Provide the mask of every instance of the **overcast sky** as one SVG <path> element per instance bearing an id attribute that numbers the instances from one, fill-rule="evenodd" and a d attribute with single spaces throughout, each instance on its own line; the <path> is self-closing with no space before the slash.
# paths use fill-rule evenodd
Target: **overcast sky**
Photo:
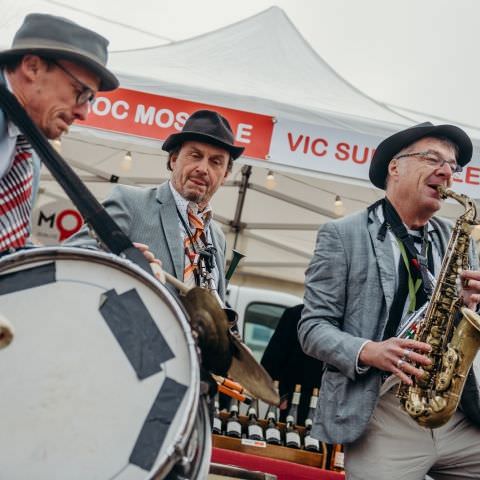
<path id="1" fill-rule="evenodd" d="M 24 15 L 29 12 L 48 12 L 68 17 L 105 35 L 111 40 L 111 50 L 134 49 L 192 37 L 243 19 L 275 5 L 283 9 L 312 47 L 343 77 L 360 90 L 380 101 L 444 117 L 451 120 L 480 127 L 479 108 L 479 70 L 480 2 L 473 0 L 329 0 L 243 0 L 236 2 L 225 0 L 82 0 L 33 0 L 0 0 L 0 46 L 8 46 Z"/>

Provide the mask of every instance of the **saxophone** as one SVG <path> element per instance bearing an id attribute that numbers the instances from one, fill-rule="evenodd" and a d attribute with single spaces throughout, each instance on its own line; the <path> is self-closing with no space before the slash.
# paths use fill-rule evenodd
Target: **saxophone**
<path id="1" fill-rule="evenodd" d="M 410 416 L 424 427 L 435 428 L 445 424 L 457 409 L 469 370 L 480 346 L 480 316 L 464 306 L 458 293 L 457 284 L 460 271 L 469 267 L 468 254 L 471 229 L 478 224 L 476 217 L 477 213 L 474 201 L 466 196 L 439 185 L 438 190 L 443 199 L 450 197 L 462 204 L 465 209 L 464 213 L 457 219 L 442 263 L 441 270 L 423 319 L 417 329 L 414 339 L 429 344 L 432 351 L 427 355 L 433 363 L 423 368 L 425 372 L 421 379 L 412 377 L 413 385 L 400 384 L 397 395 L 403 407 Z"/>

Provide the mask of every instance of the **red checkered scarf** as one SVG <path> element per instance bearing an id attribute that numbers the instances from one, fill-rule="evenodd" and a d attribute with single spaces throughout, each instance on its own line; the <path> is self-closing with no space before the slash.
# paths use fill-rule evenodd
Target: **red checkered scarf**
<path id="1" fill-rule="evenodd" d="M 32 203 L 33 167 L 31 162 L 32 152 L 31 147 L 23 135 L 19 135 L 17 138 L 15 158 L 10 169 L 0 181 L 0 252 L 8 250 L 11 248 L 22 248 L 25 244 L 30 232 L 30 218 Z"/>

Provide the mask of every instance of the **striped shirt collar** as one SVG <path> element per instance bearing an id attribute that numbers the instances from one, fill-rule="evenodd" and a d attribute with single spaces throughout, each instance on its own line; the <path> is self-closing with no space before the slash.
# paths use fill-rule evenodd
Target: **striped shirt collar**
<path id="1" fill-rule="evenodd" d="M 378 219 L 381 225 L 382 224 L 386 221 L 385 220 L 382 205 L 380 204 L 375 208 L 374 213 L 375 215 Z M 432 232 L 436 232 L 437 231 L 432 222 L 428 221 L 427 226 L 427 231 L 430 237 L 431 239 L 432 237 Z M 421 237 L 421 235 L 420 231 L 416 230 L 412 230 L 408 228 L 408 226 L 404 224 L 407 231 L 410 235 L 415 236 Z"/>

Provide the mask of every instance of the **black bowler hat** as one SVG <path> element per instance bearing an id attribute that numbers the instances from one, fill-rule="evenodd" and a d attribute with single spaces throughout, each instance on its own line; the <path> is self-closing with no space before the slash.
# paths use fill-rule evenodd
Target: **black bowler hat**
<path id="1" fill-rule="evenodd" d="M 229 152 L 233 159 L 237 159 L 244 152 L 244 147 L 239 147 L 234 145 L 234 136 L 229 123 L 226 118 L 214 111 L 206 110 L 200 110 L 193 113 L 187 120 L 181 132 L 170 135 L 163 144 L 162 149 L 169 152 L 186 141 L 193 140 L 217 146 L 223 148 Z"/>
<path id="2" fill-rule="evenodd" d="M 473 149 L 472 142 L 468 135 L 461 128 L 451 125 L 438 125 L 436 126 L 429 122 L 424 122 L 396 133 L 382 141 L 378 146 L 373 156 L 370 166 L 369 173 L 369 177 L 372 183 L 377 187 L 382 189 L 386 188 L 386 179 L 388 172 L 388 166 L 390 162 L 398 152 L 415 142 L 425 137 L 431 136 L 436 137 L 446 137 L 458 146 L 459 152 L 457 160 L 458 164 L 462 166 L 466 165 L 471 159 Z"/>
<path id="3" fill-rule="evenodd" d="M 34 13 L 26 16 L 22 25 L 15 35 L 11 48 L 0 52 L 0 65 L 7 60 L 28 54 L 32 54 L 48 58 L 68 60 L 80 64 L 97 75 L 100 79 L 100 91 L 106 91 L 113 90 L 119 86 L 119 82 L 115 75 L 106 68 L 108 55 L 107 48 L 109 42 L 104 37 L 65 18 L 51 15 Z"/>

